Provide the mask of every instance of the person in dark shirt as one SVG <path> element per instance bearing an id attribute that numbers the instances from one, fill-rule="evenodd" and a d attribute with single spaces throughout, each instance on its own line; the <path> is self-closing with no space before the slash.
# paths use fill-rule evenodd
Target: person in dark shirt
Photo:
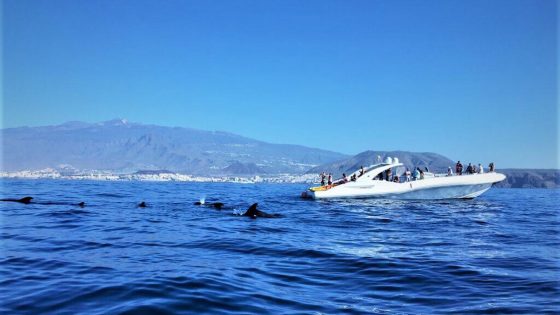
<path id="1" fill-rule="evenodd" d="M 473 168 L 470 162 L 467 167 L 467 174 L 473 174 Z"/>
<path id="2" fill-rule="evenodd" d="M 386 176 L 385 180 L 387 181 L 391 181 L 391 177 L 392 173 L 391 169 L 388 169 L 384 172 L 386 172 Z"/>
<path id="3" fill-rule="evenodd" d="M 458 175 L 462 175 L 463 166 L 459 160 L 456 165 L 456 174 Z"/>

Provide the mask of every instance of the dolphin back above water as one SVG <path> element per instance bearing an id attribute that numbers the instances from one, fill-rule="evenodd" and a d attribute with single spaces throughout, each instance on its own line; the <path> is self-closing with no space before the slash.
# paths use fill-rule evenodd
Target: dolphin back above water
<path id="1" fill-rule="evenodd" d="M 76 204 L 72 203 L 62 202 L 44 201 L 40 202 L 33 202 L 31 201 L 35 198 L 28 196 L 20 199 L 12 198 L 0 199 L 0 201 L 9 202 L 15 202 L 25 204 L 29 204 L 50 205 L 69 205 L 74 206 L 85 207 L 85 202 L 81 202 Z"/>
<path id="2" fill-rule="evenodd" d="M 224 207 L 224 203 L 220 202 L 207 203 L 199 201 L 198 201 L 194 203 L 194 205 L 201 206 L 211 207 L 216 209 L 220 210 Z"/>
<path id="3" fill-rule="evenodd" d="M 251 205 L 248 209 L 242 216 L 246 216 L 254 219 L 258 217 L 269 218 L 277 218 L 282 216 L 279 214 L 271 214 L 261 211 L 257 209 L 258 203 L 253 203 L 255 204 Z"/>
<path id="4" fill-rule="evenodd" d="M 25 204 L 29 204 L 33 198 L 28 196 L 20 199 L 10 198 L 4 199 L 0 199 L 0 201 L 12 202 L 16 202 Z"/>

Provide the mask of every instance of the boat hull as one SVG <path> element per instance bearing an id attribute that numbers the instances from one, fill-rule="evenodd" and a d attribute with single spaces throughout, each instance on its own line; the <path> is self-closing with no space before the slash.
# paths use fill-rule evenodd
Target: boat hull
<path id="1" fill-rule="evenodd" d="M 310 189 L 304 193 L 307 197 L 315 199 L 338 198 L 376 198 L 399 199 L 468 199 L 477 197 L 491 188 L 492 184 L 499 182 L 505 179 L 505 175 L 497 173 L 487 173 L 485 174 L 476 174 L 472 175 L 435 177 L 421 180 L 401 183 L 397 183 L 378 180 L 373 180 L 359 183 L 351 182 L 334 187 L 329 189 L 316 191 Z"/>

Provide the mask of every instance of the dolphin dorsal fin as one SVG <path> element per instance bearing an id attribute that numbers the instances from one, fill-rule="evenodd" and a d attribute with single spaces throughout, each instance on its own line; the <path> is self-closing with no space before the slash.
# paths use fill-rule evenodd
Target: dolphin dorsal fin
<path id="1" fill-rule="evenodd" d="M 256 216 L 258 203 L 253 203 L 243 215 L 252 217 Z"/>
<path id="2" fill-rule="evenodd" d="M 33 198 L 34 197 L 30 197 L 29 196 L 22 198 L 17 201 L 22 203 L 26 204 L 29 204 Z"/>

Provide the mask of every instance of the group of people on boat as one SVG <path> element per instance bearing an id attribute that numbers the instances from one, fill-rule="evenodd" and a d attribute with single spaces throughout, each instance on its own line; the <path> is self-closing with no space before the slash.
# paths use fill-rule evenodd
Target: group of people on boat
<path id="1" fill-rule="evenodd" d="M 332 185 L 332 173 L 328 173 L 328 175 L 326 172 L 322 172 L 320 175 L 321 177 L 321 186 L 325 186 L 326 184 L 328 185 Z"/>
<path id="2" fill-rule="evenodd" d="M 478 167 L 469 163 L 466 169 L 465 175 L 466 174 L 484 174 L 484 169 L 483 167 L 479 162 Z M 463 173 L 463 167 L 462 162 L 458 161 L 455 167 L 455 171 L 457 175 L 462 175 Z M 488 166 L 489 173 L 490 172 L 494 172 L 495 169 L 493 161 Z M 450 166 L 448 169 L 447 176 L 453 176 L 453 172 Z"/>
<path id="3" fill-rule="evenodd" d="M 400 183 L 402 178 L 406 183 L 407 182 L 425 179 L 427 172 L 431 177 L 435 176 L 430 171 L 428 167 L 424 167 L 424 170 L 419 167 L 415 167 L 412 173 L 408 167 L 401 177 L 397 174 L 392 174 L 393 172 L 391 168 L 379 173 L 373 180 L 382 180 Z M 325 186 L 338 185 L 353 181 L 365 174 L 365 169 L 361 165 L 359 173 L 354 173 L 349 177 L 344 173 L 342 174 L 342 178 L 337 181 L 333 182 L 332 173 L 323 172 L 320 174 L 321 178 L 321 186 Z M 464 174 L 484 174 L 484 167 L 479 163 L 478 166 L 469 163 Z M 456 169 L 455 171 L 457 175 L 463 175 L 463 166 L 459 160 L 456 165 Z M 489 172 L 495 172 L 494 164 L 492 161 L 488 166 Z M 454 176 L 453 172 L 451 167 L 448 167 L 447 176 Z"/>
<path id="4" fill-rule="evenodd" d="M 430 173 L 428 167 L 425 167 L 423 171 L 420 167 L 416 167 L 412 173 L 409 168 L 406 168 L 406 171 L 402 174 L 402 178 L 403 176 L 405 182 L 409 182 L 412 180 L 416 181 L 417 180 L 421 180 L 425 178 L 425 173 Z M 391 178 L 393 179 L 390 178 L 391 172 L 387 172 L 388 177 L 384 178 L 386 181 L 401 182 L 401 177 L 397 174 L 396 174 Z"/>
<path id="5" fill-rule="evenodd" d="M 343 184 L 349 181 L 355 181 L 360 177 L 365 174 L 365 170 L 363 166 L 361 166 L 358 174 L 355 173 L 350 176 L 350 178 L 344 173 L 342 174 L 342 178 L 339 180 L 333 183 L 332 178 L 332 173 L 329 173 L 323 172 L 320 174 L 321 178 L 321 186 L 330 185 L 328 186 L 335 184 L 333 185 Z"/>

